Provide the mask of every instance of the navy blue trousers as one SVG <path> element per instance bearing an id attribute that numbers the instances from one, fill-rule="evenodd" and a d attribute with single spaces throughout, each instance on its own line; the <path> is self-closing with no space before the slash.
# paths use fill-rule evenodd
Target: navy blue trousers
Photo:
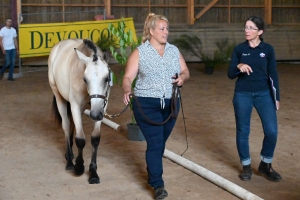
<path id="1" fill-rule="evenodd" d="M 149 185 L 155 188 L 159 187 L 164 186 L 164 182 L 162 177 L 163 171 L 163 166 L 162 159 L 165 148 L 166 142 L 171 133 L 177 119 L 172 118 L 163 125 L 154 125 L 147 122 L 140 111 L 135 100 L 133 102 L 133 110 L 135 119 L 141 130 L 146 140 L 147 144 L 146 155 L 146 159 L 148 175 L 148 181 Z M 152 121 L 157 122 L 163 122 L 170 115 L 171 111 L 171 106 L 170 108 L 171 100 L 169 99 L 165 99 L 165 107 L 163 110 L 161 107 L 160 98 L 137 97 L 139 102 L 146 117 Z M 177 108 L 176 113 L 179 109 L 179 101 L 177 101 Z"/>
<path id="2" fill-rule="evenodd" d="M 236 122 L 236 142 L 239 155 L 242 165 L 249 165 L 251 162 L 249 143 L 250 127 L 250 123 L 252 111 L 253 107 L 255 107 L 258 113 L 261 120 L 264 133 L 264 137 L 261 151 L 260 155 L 263 162 L 268 163 L 272 163 L 278 135 L 277 116 L 275 106 L 270 91 L 266 90 L 267 91 L 249 92 L 235 92 L 233 100 Z"/>

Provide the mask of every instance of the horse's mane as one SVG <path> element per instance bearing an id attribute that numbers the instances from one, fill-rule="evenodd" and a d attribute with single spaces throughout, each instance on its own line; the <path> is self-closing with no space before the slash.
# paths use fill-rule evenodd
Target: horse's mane
<path id="1" fill-rule="evenodd" d="M 94 52 L 93 56 L 93 60 L 94 62 L 98 60 L 97 52 L 97 48 L 93 42 L 87 39 L 84 39 L 83 41 L 86 46 Z"/>

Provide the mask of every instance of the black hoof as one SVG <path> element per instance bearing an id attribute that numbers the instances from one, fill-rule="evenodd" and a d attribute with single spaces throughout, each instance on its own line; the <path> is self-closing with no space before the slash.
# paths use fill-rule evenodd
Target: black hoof
<path id="1" fill-rule="evenodd" d="M 89 178 L 89 184 L 100 184 L 100 178 L 99 177 L 97 178 Z"/>
<path id="2" fill-rule="evenodd" d="M 100 179 L 97 173 L 94 171 L 95 172 L 90 172 L 89 183 L 90 184 L 99 184 L 100 183 Z"/>
<path id="3" fill-rule="evenodd" d="M 74 170 L 74 166 L 73 162 L 68 162 L 66 166 L 66 170 L 73 171 Z"/>
<path id="4" fill-rule="evenodd" d="M 75 165 L 74 167 L 74 171 L 75 175 L 79 176 L 83 174 L 85 170 L 84 165 L 79 165 L 81 166 Z"/>

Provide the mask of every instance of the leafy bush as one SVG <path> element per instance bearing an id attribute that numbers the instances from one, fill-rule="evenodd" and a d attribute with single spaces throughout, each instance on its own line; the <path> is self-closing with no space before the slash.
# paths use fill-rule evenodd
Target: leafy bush
<path id="1" fill-rule="evenodd" d="M 116 60 L 118 63 L 124 67 L 120 75 L 117 79 L 117 83 L 120 85 L 122 84 L 122 80 L 125 72 L 125 67 L 129 56 L 141 43 L 142 39 L 140 36 L 137 41 L 134 41 L 133 36 L 133 34 L 131 30 L 125 31 L 126 27 L 125 23 L 124 21 L 120 21 L 119 23 L 118 21 L 118 25 L 116 28 L 113 24 L 109 24 L 108 29 L 112 35 L 112 39 L 113 41 L 117 41 L 117 46 L 111 45 L 110 48 L 112 55 Z M 136 80 L 135 78 L 130 88 L 134 88 Z M 132 124 L 136 124 L 136 122 L 134 117 L 132 114 Z M 132 105 L 130 102 L 130 107 L 132 111 Z"/>
<path id="2" fill-rule="evenodd" d="M 191 52 L 194 56 L 198 57 L 205 65 L 205 68 L 208 69 L 213 70 L 215 66 L 226 63 L 228 62 L 231 56 L 231 54 L 235 45 L 234 43 L 229 43 L 228 39 L 221 39 L 215 42 L 215 44 L 217 48 L 212 55 L 205 53 L 204 53 L 202 44 L 201 39 L 194 35 L 192 36 L 186 35 L 188 34 L 184 34 L 179 37 L 179 38 L 175 39 L 172 43 L 178 47 L 178 48 L 183 50 L 187 52 Z"/>
<path id="3" fill-rule="evenodd" d="M 114 46 L 112 47 L 117 48 L 118 46 L 118 44 L 116 38 L 114 39 L 112 34 L 110 32 L 107 34 L 101 34 L 99 38 L 96 43 L 97 46 L 104 52 L 110 51 L 110 46 Z"/>
<path id="4" fill-rule="evenodd" d="M 141 44 L 141 37 L 139 37 L 137 41 L 134 41 L 133 36 L 133 34 L 131 30 L 125 31 L 126 27 L 126 26 L 124 21 L 119 21 L 117 27 L 110 23 L 108 27 L 108 29 L 112 35 L 111 40 L 116 41 L 117 41 L 117 45 L 116 46 L 112 45 L 110 46 L 110 50 L 112 55 L 118 63 L 124 67 L 120 75 L 118 83 L 121 84 L 124 75 L 125 69 L 126 64 L 129 56 L 133 51 L 135 48 Z M 132 87 L 133 89 L 134 85 L 135 81 L 134 80 Z"/>

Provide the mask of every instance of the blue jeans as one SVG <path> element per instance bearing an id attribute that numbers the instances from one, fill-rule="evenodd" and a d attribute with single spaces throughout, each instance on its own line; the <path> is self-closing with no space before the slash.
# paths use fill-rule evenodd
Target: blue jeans
<path id="1" fill-rule="evenodd" d="M 7 67 L 9 67 L 9 73 L 8 78 L 13 78 L 14 67 L 15 63 L 16 53 L 16 49 L 13 49 L 9 50 L 5 50 L 6 53 L 5 58 L 5 64 L 2 68 L 0 72 L 0 74 L 3 74 Z"/>
<path id="2" fill-rule="evenodd" d="M 278 131 L 277 122 L 277 117 L 275 105 L 269 90 L 265 91 L 251 92 L 235 92 L 233 100 L 233 104 L 235 113 L 236 125 L 236 141 L 238 152 L 242 165 L 248 165 L 251 163 L 251 159 L 249 151 L 250 120 L 253 106 L 255 107 L 258 113 L 261 120 L 264 133 L 264 138 L 260 155 L 263 162 L 267 163 L 271 163 L 273 158 L 275 148 L 277 140 Z"/>
<path id="3" fill-rule="evenodd" d="M 148 175 L 148 181 L 149 185 L 155 188 L 162 186 L 164 186 L 164 182 L 162 178 L 163 170 L 162 158 L 165 149 L 165 145 L 167 140 L 171 133 L 177 119 L 172 118 L 166 123 L 163 125 L 157 125 L 149 124 L 142 115 L 139 109 L 135 100 L 133 102 L 133 110 L 135 119 L 141 130 L 146 140 L 147 144 L 146 155 L 146 159 Z M 171 99 L 165 99 L 165 108 L 161 109 L 160 98 L 137 97 L 139 102 L 146 117 L 152 121 L 157 122 L 162 122 L 170 115 L 171 111 L 170 107 Z M 179 109 L 179 102 L 178 100 L 177 109 L 177 113 Z"/>

